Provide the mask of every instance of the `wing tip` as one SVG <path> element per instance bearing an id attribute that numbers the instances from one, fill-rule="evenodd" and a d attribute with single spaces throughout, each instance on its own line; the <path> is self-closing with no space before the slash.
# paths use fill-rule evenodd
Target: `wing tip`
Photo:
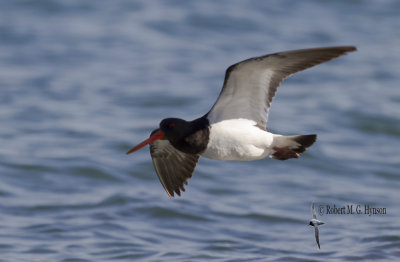
<path id="1" fill-rule="evenodd" d="M 180 197 L 181 195 L 181 191 L 184 192 L 187 190 L 184 188 L 184 184 L 187 185 L 188 185 L 188 183 L 186 179 L 183 183 L 176 188 L 167 188 L 167 187 L 163 185 L 165 190 L 167 193 L 169 197 L 174 198 L 175 196 L 175 194 Z"/>
<path id="2" fill-rule="evenodd" d="M 302 50 L 312 50 L 312 49 L 316 50 L 321 49 L 319 50 L 329 49 L 333 49 L 340 50 L 346 52 L 350 52 L 358 50 L 356 46 L 348 45 L 344 45 L 342 46 L 330 46 L 322 47 L 310 48 L 302 49 Z M 297 51 L 301 51 L 301 49 L 300 48 L 300 50 Z M 295 51 L 297 50 L 292 50 Z"/>
<path id="3" fill-rule="evenodd" d="M 355 46 L 338 46 L 337 48 L 341 50 L 343 55 L 347 53 L 348 52 L 352 52 L 357 51 L 357 47 Z"/>
<path id="4" fill-rule="evenodd" d="M 343 50 L 347 52 L 347 51 L 351 52 L 352 51 L 356 51 L 357 49 L 357 47 L 356 46 L 352 46 L 348 45 L 350 46 L 342 46 L 332 47 L 334 48 L 338 48 Z"/>

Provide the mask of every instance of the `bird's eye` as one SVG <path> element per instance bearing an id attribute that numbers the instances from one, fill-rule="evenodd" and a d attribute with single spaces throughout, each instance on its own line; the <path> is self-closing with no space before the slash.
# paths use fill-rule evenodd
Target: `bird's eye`
<path id="1" fill-rule="evenodd" d="M 175 123 L 171 123 L 167 126 L 172 129 L 173 128 L 177 125 Z"/>

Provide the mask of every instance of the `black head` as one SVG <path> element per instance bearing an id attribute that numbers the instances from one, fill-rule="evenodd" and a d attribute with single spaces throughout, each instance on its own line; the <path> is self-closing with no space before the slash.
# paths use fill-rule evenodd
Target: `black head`
<path id="1" fill-rule="evenodd" d="M 314 226 L 310 220 L 309 225 L 310 226 Z"/>
<path id="2" fill-rule="evenodd" d="M 168 118 L 161 121 L 159 129 L 153 130 L 149 138 L 144 141 L 138 145 L 129 150 L 126 154 L 129 154 L 138 150 L 148 144 L 160 139 L 168 139 L 176 148 L 180 149 L 187 146 L 184 142 L 184 140 L 194 127 L 190 123 L 184 120 L 175 118 Z"/>
<path id="3" fill-rule="evenodd" d="M 166 138 L 171 141 L 175 141 L 179 140 L 184 137 L 187 133 L 189 126 L 189 122 L 186 121 L 182 119 L 174 118 L 165 118 L 167 119 L 163 119 L 160 123 L 160 130 L 165 134 L 165 138 Z"/>

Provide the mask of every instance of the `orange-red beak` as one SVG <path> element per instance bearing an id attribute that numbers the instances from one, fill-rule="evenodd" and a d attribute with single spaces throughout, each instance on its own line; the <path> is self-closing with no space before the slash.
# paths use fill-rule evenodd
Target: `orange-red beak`
<path id="1" fill-rule="evenodd" d="M 134 152 L 140 149 L 146 145 L 151 143 L 156 140 L 161 139 L 163 138 L 165 134 L 160 130 L 159 130 L 156 132 L 147 139 L 138 145 L 129 150 L 126 154 L 129 154 Z"/>

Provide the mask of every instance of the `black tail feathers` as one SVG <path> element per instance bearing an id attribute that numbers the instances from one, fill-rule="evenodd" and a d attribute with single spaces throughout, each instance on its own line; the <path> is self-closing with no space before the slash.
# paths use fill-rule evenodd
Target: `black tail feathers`
<path id="1" fill-rule="evenodd" d="M 297 143 L 301 145 L 300 146 L 296 148 L 293 148 L 292 150 L 297 153 L 302 153 L 316 141 L 317 135 L 315 134 L 311 134 L 309 135 L 305 135 L 293 136 L 293 140 Z"/>

